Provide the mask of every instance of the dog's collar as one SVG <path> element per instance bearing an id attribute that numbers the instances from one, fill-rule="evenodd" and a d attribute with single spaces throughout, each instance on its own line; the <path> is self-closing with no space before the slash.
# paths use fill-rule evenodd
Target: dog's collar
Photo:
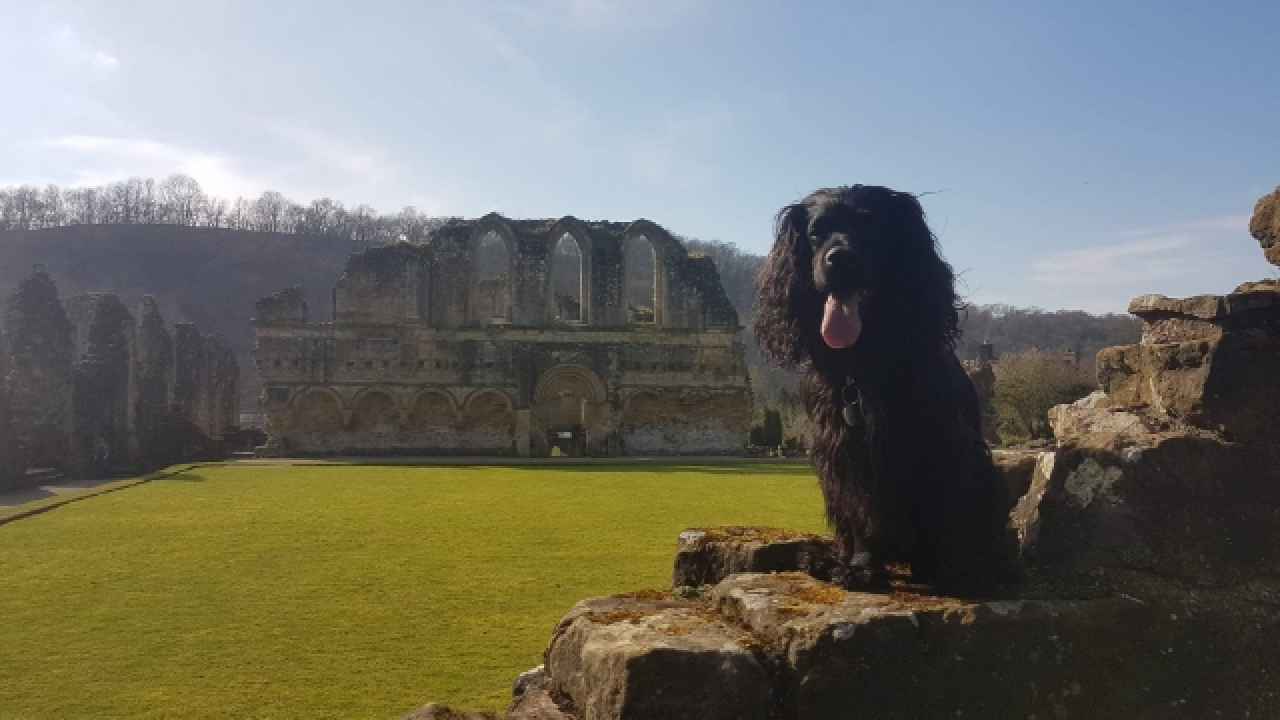
<path id="1" fill-rule="evenodd" d="M 854 379 L 850 377 L 840 392 L 840 397 L 842 405 L 842 416 L 846 425 L 852 428 L 857 427 L 861 424 L 863 417 L 861 410 L 862 400 L 862 395 Z"/>

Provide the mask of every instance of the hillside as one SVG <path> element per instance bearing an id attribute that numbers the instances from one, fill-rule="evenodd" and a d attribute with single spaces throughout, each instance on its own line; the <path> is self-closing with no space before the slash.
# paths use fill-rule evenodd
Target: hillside
<path id="1" fill-rule="evenodd" d="M 0 231 L 0 296 L 7 297 L 37 263 L 47 267 L 64 299 L 88 291 L 114 291 L 132 309 L 144 293 L 156 295 L 167 322 L 191 321 L 204 331 L 221 333 L 235 349 L 242 369 L 242 407 L 253 409 L 258 389 L 251 356 L 253 338 L 250 323 L 254 300 L 286 286 L 301 285 L 316 318 L 326 319 L 331 288 L 354 244 L 348 239 L 213 228 L 197 228 L 169 225 L 74 225 L 49 229 Z"/>

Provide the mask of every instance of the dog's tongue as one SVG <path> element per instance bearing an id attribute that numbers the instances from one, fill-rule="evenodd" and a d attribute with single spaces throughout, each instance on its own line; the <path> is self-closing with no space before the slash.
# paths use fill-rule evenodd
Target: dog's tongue
<path id="1" fill-rule="evenodd" d="M 825 306 L 821 329 L 823 340 L 831 349 L 842 349 L 850 347 L 856 343 L 861 331 L 861 323 L 858 307 L 858 300 L 855 296 L 843 301 L 834 294 L 828 296 Z"/>

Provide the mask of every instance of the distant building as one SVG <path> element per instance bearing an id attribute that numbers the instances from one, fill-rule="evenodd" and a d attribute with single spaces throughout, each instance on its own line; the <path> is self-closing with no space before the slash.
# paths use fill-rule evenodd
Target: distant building
<path id="1" fill-rule="evenodd" d="M 300 291 L 287 289 L 256 304 L 256 362 L 263 385 L 261 406 L 269 439 L 263 454 L 383 453 L 549 455 L 636 455 L 735 454 L 745 448 L 751 415 L 751 397 L 738 319 L 710 258 L 690 256 L 678 241 L 654 222 L 583 222 L 571 217 L 554 220 L 511 220 L 492 214 L 478 220 L 451 222 L 432 232 L 426 244 L 377 247 L 352 256 L 333 293 L 333 322 L 313 323 Z"/>

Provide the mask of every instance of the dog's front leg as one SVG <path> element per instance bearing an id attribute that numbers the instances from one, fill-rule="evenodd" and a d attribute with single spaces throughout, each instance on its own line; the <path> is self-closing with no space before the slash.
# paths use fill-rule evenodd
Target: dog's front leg
<path id="1" fill-rule="evenodd" d="M 855 533 L 848 537 L 839 537 L 839 551 L 840 563 L 833 574 L 832 581 L 848 590 L 870 592 L 886 591 L 889 587 L 889 576 L 884 564 L 861 535 Z"/>

